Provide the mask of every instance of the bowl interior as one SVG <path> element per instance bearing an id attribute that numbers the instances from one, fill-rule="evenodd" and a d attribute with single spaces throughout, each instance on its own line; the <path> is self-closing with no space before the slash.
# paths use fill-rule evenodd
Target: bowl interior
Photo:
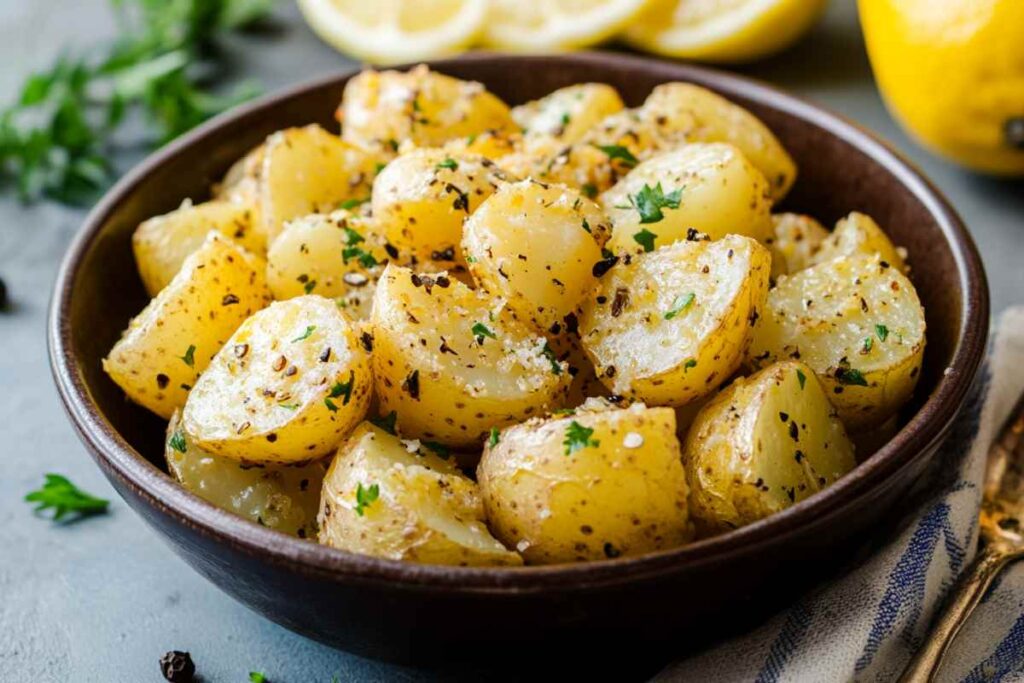
<path id="1" fill-rule="evenodd" d="M 512 105 L 541 96 L 559 87 L 586 81 L 603 81 L 617 88 L 629 105 L 639 105 L 654 86 L 669 80 L 687 80 L 711 88 L 752 111 L 774 131 L 799 164 L 799 179 L 781 208 L 813 214 L 827 225 L 854 209 L 872 215 L 910 255 L 911 273 L 926 311 L 929 346 L 915 400 L 904 409 L 904 424 L 932 397 L 962 345 L 969 313 L 984 326 L 988 315 L 983 272 L 968 236 L 959 233 L 955 216 L 918 176 L 878 143 L 851 126 L 815 108 L 763 86 L 707 70 L 616 55 L 582 54 L 566 57 L 506 57 L 486 55 L 438 63 L 435 68 L 454 76 L 480 81 Z M 56 300 L 60 327 L 82 385 L 103 418 L 144 458 L 163 470 L 163 421 L 126 400 L 122 392 L 103 372 L 100 363 L 130 319 L 148 302 L 133 261 L 130 239 L 133 231 L 142 220 L 173 209 L 186 197 L 198 201 L 208 197 L 210 185 L 221 177 L 230 164 L 272 132 L 285 127 L 315 123 L 337 131 L 332 115 L 346 78 L 339 75 L 256 102 L 211 123 L 165 148 L 128 176 L 95 210 L 90 221 L 95 230 L 79 239 L 80 260 L 71 259 L 66 301 Z M 967 371 L 973 376 L 978 358 Z"/>

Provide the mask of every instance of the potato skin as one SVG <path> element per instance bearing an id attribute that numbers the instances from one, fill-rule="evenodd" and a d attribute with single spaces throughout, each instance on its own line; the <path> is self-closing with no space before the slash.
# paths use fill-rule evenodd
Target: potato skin
<path id="1" fill-rule="evenodd" d="M 396 411 L 399 430 L 405 436 L 440 442 L 452 447 L 479 446 L 491 427 L 514 423 L 563 404 L 570 379 L 566 366 L 546 353 L 546 339 L 502 309 L 502 304 L 442 274 L 431 276 L 416 273 L 406 268 L 389 265 L 378 284 L 371 318 L 374 374 L 381 415 Z"/>
<path id="2" fill-rule="evenodd" d="M 772 256 L 772 280 L 776 280 L 780 275 L 791 274 L 813 265 L 815 257 L 830 234 L 818 221 L 809 216 L 792 213 L 781 213 L 772 216 L 774 234 L 769 243 Z"/>
<path id="3" fill-rule="evenodd" d="M 273 466 L 247 467 L 235 460 L 214 455 L 201 450 L 189 440 L 179 423 L 179 414 L 176 410 L 168 425 L 165 446 L 165 457 L 169 472 L 183 487 L 206 501 L 255 523 L 301 538 L 315 539 L 318 532 L 316 519 L 320 501 L 320 493 L 327 464 L 321 460 L 298 466 Z"/>
<path id="4" fill-rule="evenodd" d="M 854 449 L 821 384 L 808 366 L 798 361 L 786 361 L 770 365 L 753 376 L 738 379 L 703 408 L 694 421 L 685 443 L 684 458 L 690 491 L 690 510 L 700 532 L 707 535 L 728 531 L 764 518 L 806 498 L 836 481 L 855 466 Z"/>
<path id="5" fill-rule="evenodd" d="M 530 135 L 550 135 L 565 143 L 575 143 L 591 128 L 607 116 L 622 110 L 624 105 L 617 91 L 611 86 L 601 83 L 580 83 L 558 89 L 541 98 L 527 102 L 512 109 L 511 114 L 516 123 Z"/>
<path id="6" fill-rule="evenodd" d="M 625 409 L 579 410 L 569 417 L 533 420 L 502 430 L 496 442 L 487 445 L 476 472 L 491 528 L 497 538 L 510 547 L 515 547 L 529 564 L 549 564 L 631 556 L 682 545 L 693 536 L 688 516 L 687 486 L 675 430 L 675 415 L 670 408 L 647 408 L 638 404 Z M 576 433 L 579 448 L 567 454 L 570 433 Z"/>
<path id="7" fill-rule="evenodd" d="M 130 399 L 166 419 L 185 404 L 189 392 L 212 358 L 242 322 L 270 302 L 270 293 L 264 280 L 262 259 L 251 255 L 216 232 L 211 232 L 201 246 L 185 259 L 180 270 L 170 283 L 135 317 L 103 362 L 103 369 L 125 392 Z"/>
<path id="8" fill-rule="evenodd" d="M 384 154 L 394 154 L 400 142 L 408 140 L 420 147 L 440 146 L 452 138 L 467 137 L 489 131 L 504 133 L 519 132 L 507 105 L 477 82 L 464 81 L 431 71 L 423 64 L 406 72 L 365 70 L 347 82 L 336 116 L 342 125 L 342 136 L 347 141 Z"/>
<path id="9" fill-rule="evenodd" d="M 215 230 L 255 254 L 264 254 L 266 246 L 261 236 L 253 226 L 253 211 L 245 206 L 225 201 L 212 201 L 194 205 L 187 199 L 179 208 L 167 214 L 149 219 L 140 224 L 132 235 L 132 246 L 139 273 L 148 294 L 153 298 L 174 278 L 187 256 L 197 250 L 203 243 L 211 230 Z"/>
<path id="10" fill-rule="evenodd" d="M 368 422 L 356 428 L 334 457 L 324 480 L 320 513 L 320 543 L 333 547 L 385 558 L 412 562 L 469 566 L 519 566 L 523 560 L 496 541 L 486 527 L 483 507 L 477 485 L 457 469 L 453 463 L 441 459 L 419 442 L 405 442 Z M 364 491 L 362 506 L 357 492 Z M 371 490 L 376 490 L 376 497 L 365 493 Z"/>
<path id="11" fill-rule="evenodd" d="M 602 258 L 601 248 L 610 234 L 610 225 L 599 206 L 567 187 L 527 180 L 503 186 L 481 204 L 478 210 L 466 220 L 463 231 L 462 247 L 469 260 L 469 270 L 476 282 L 491 295 L 504 297 L 516 315 L 545 331 L 562 322 L 566 315 L 578 312 L 578 304 L 597 282 L 592 269 Z"/>
<path id="12" fill-rule="evenodd" d="M 582 345 L 601 379 L 613 394 L 623 395 L 655 405 L 682 406 L 713 391 L 739 368 L 751 338 L 751 328 L 765 305 L 771 259 L 766 248 L 750 238 L 732 235 L 717 241 L 678 242 L 650 253 L 624 258 L 600 279 L 599 286 L 584 304 L 579 326 Z"/>
<path id="13" fill-rule="evenodd" d="M 911 397 L 918 378 L 925 346 L 925 321 L 924 312 L 913 286 L 897 267 L 884 261 L 877 254 L 840 257 L 781 278 L 768 295 L 766 305 L 756 327 L 748 358 L 753 367 L 763 367 L 778 360 L 798 357 L 817 373 L 847 428 L 854 431 L 880 424 L 892 415 Z"/>
<path id="14" fill-rule="evenodd" d="M 274 303 L 242 324 L 196 383 L 184 408 L 182 422 L 186 435 L 199 447 L 214 454 L 250 463 L 296 463 L 326 456 L 365 415 L 371 399 L 373 384 L 368 354 L 360 337 L 360 329 L 341 313 L 335 302 L 313 294 Z"/>
<path id="15" fill-rule="evenodd" d="M 613 224 L 613 236 L 608 248 L 617 253 L 641 253 L 645 248 L 635 236 L 645 230 L 655 234 L 655 248 L 683 239 L 694 229 L 715 239 L 731 234 L 740 234 L 765 242 L 772 236 L 771 203 L 765 178 L 743 155 L 736 147 L 722 143 L 696 143 L 658 155 L 636 166 L 629 174 L 601 196 L 600 200 Z M 645 187 L 655 188 L 660 184 L 665 197 L 679 191 L 678 208 L 662 208 L 663 217 L 655 222 L 643 223 L 642 215 L 636 207 L 637 197 Z"/>

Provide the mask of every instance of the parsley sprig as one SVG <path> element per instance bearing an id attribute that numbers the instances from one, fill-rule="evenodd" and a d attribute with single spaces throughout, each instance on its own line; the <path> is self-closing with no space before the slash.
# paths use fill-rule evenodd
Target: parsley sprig
<path id="1" fill-rule="evenodd" d="M 663 209 L 678 209 L 680 205 L 682 192 L 681 187 L 665 195 L 660 181 L 656 186 L 652 187 L 646 184 L 635 195 L 628 195 L 629 205 L 615 208 L 633 208 L 637 210 L 640 216 L 640 224 L 658 223 L 664 219 Z"/>
<path id="2" fill-rule="evenodd" d="M 365 509 L 379 498 L 379 485 L 375 483 L 365 488 L 362 483 L 358 483 L 355 496 L 357 505 L 354 509 L 358 516 L 363 516 Z"/>
<path id="3" fill-rule="evenodd" d="M 41 488 L 26 495 L 24 501 L 32 503 L 37 503 L 36 512 L 50 509 L 54 511 L 52 519 L 57 522 L 71 514 L 76 514 L 82 517 L 105 512 L 110 504 L 108 500 L 96 497 L 79 489 L 65 477 L 57 474 L 50 473 L 45 475 L 45 483 Z"/>
<path id="4" fill-rule="evenodd" d="M 563 445 L 565 449 L 564 454 L 568 456 L 587 447 L 597 447 L 601 444 L 599 440 L 591 438 L 594 432 L 594 428 L 588 428 L 573 420 L 566 429 Z"/>

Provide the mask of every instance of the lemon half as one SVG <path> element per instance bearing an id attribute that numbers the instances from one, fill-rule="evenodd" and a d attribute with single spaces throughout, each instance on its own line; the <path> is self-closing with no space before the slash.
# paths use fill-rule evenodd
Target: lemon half
<path id="1" fill-rule="evenodd" d="M 653 4 L 651 0 L 491 0 L 491 11 L 485 32 L 485 42 L 493 47 L 517 52 L 550 52 L 590 46 L 601 42 L 622 30 Z"/>

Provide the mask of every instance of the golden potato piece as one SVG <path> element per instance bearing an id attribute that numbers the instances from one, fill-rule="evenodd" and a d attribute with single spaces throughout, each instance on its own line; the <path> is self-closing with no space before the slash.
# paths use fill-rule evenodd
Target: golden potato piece
<path id="1" fill-rule="evenodd" d="M 837 222 L 834 230 L 823 242 L 812 258 L 811 265 L 827 262 L 842 256 L 869 255 L 878 254 L 882 260 L 894 266 L 904 273 L 908 271 L 905 261 L 905 250 L 895 246 L 872 218 L 862 213 L 854 212 Z"/>
<path id="2" fill-rule="evenodd" d="M 405 441 L 369 423 L 364 423 L 356 429 L 334 457 L 324 481 L 320 514 L 320 542 L 325 545 L 363 554 L 411 562 L 468 566 L 515 566 L 523 564 L 520 556 L 508 550 L 492 537 L 486 526 L 483 506 L 477 485 L 449 462 L 438 457 L 426 446 L 417 442 Z"/>
<path id="3" fill-rule="evenodd" d="M 688 517 L 687 486 L 675 430 L 675 415 L 670 408 L 646 408 L 638 403 L 626 409 L 580 409 L 570 416 L 554 419 L 534 419 L 492 435 L 476 472 L 491 528 L 499 540 L 519 551 L 530 565 L 605 559 L 633 555 L 679 546 L 689 540 L 692 534 Z"/>
<path id="4" fill-rule="evenodd" d="M 769 294 L 748 353 L 752 364 L 759 367 L 790 358 L 802 360 L 818 374 L 845 425 L 851 431 L 879 424 L 892 415 L 910 398 L 918 378 L 925 345 L 925 316 L 914 287 L 897 268 L 875 255 L 841 257 L 782 278 Z"/>
<path id="5" fill-rule="evenodd" d="M 689 145 L 654 157 L 636 166 L 629 174 L 601 196 L 600 200 L 613 224 L 613 236 L 608 248 L 617 253 L 627 252 L 638 253 L 685 239 L 696 231 L 717 239 L 728 234 L 744 235 L 765 242 L 772 237 L 771 204 L 764 176 L 733 146 L 721 143 Z"/>
<path id="6" fill-rule="evenodd" d="M 258 179 L 259 212 L 268 245 L 272 243 L 287 221 L 313 213 L 328 213 L 339 207 L 344 208 L 369 198 L 371 185 L 376 174 L 378 159 L 367 152 L 346 142 L 315 125 L 288 129 L 273 134 L 267 140 Z"/>
<path id="7" fill-rule="evenodd" d="M 180 427 L 177 410 L 168 425 L 165 449 L 165 456 L 170 474 L 186 489 L 214 505 L 258 524 L 301 538 L 315 539 L 318 532 L 316 520 L 322 483 L 326 470 L 326 462 L 320 461 L 298 466 L 244 466 L 236 460 L 213 455 L 196 447 Z"/>
<path id="8" fill-rule="evenodd" d="M 601 122 L 605 117 L 622 110 L 624 105 L 617 91 L 612 86 L 601 83 L 580 83 L 558 89 L 541 98 L 513 108 L 511 114 L 516 123 L 528 134 L 552 135 L 565 143 L 577 142 L 589 129 Z"/>
<path id="9" fill-rule="evenodd" d="M 768 243 L 772 254 L 772 280 L 776 279 L 781 275 L 794 273 L 814 264 L 814 258 L 830 234 L 818 221 L 809 216 L 792 213 L 781 213 L 772 216 L 774 235 Z"/>
<path id="10" fill-rule="evenodd" d="M 249 463 L 295 463 L 319 458 L 334 450 L 342 439 L 365 415 L 371 398 L 372 380 L 366 341 L 360 340 L 360 330 L 341 313 L 335 302 L 314 294 L 272 304 L 242 324 L 196 383 L 183 410 L 182 424 L 187 437 L 205 451 Z"/>
<path id="11" fill-rule="evenodd" d="M 615 394 L 632 397 L 656 405 L 682 406 L 714 390 L 738 369 L 751 338 L 751 328 L 763 308 L 768 289 L 770 257 L 766 248 L 750 238 L 732 235 L 717 241 L 678 242 L 648 254 L 626 257 L 600 279 L 599 287 L 584 305 L 579 327 L 582 344 L 603 382 Z"/>
<path id="12" fill-rule="evenodd" d="M 148 294 L 153 298 L 174 278 L 187 257 L 202 245 L 210 231 L 217 231 L 255 254 L 265 253 L 266 246 L 261 235 L 253 226 L 253 211 L 240 204 L 216 200 L 194 205 L 187 199 L 179 208 L 167 214 L 149 219 L 140 224 L 133 234 L 132 246 L 139 273 Z"/>
<path id="13" fill-rule="evenodd" d="M 476 155 L 485 157 L 492 160 L 499 160 L 515 152 L 522 141 L 522 136 L 518 133 L 500 133 L 493 131 L 487 131 L 466 137 L 455 138 L 445 143 L 441 148 L 451 155 Z"/>
<path id="14" fill-rule="evenodd" d="M 398 157 L 383 169 L 374 184 L 372 199 L 372 213 L 386 240 L 393 249 L 393 258 L 399 263 L 414 265 L 421 262 L 434 262 L 442 267 L 465 263 L 460 248 L 463 222 L 503 183 L 515 180 L 493 162 L 483 157 L 470 155 L 456 155 L 437 149 L 418 149 Z"/>
<path id="15" fill-rule="evenodd" d="M 542 330 L 548 330 L 562 322 L 566 315 L 578 312 L 579 303 L 595 284 L 594 265 L 602 259 L 601 246 L 607 241 L 611 226 L 598 205 L 568 187 L 527 180 L 502 186 L 480 205 L 479 209 L 465 221 L 462 245 L 474 280 L 492 296 L 503 297 L 518 316 L 533 323 Z"/>
<path id="16" fill-rule="evenodd" d="M 504 133 L 519 132 L 507 105 L 477 82 L 463 81 L 430 70 L 423 64 L 406 72 L 365 70 L 347 82 L 336 116 L 341 123 L 345 140 L 387 154 L 394 154 L 402 141 L 410 140 L 417 146 L 439 146 L 453 138 L 466 137 L 488 131 Z"/>
<path id="17" fill-rule="evenodd" d="M 128 328 L 103 361 L 103 369 L 125 392 L 130 399 L 166 419 L 185 404 L 189 392 L 214 355 L 244 320 L 270 302 L 270 293 L 265 283 L 262 260 L 249 254 L 216 232 L 211 232 L 201 246 L 185 259 L 177 275 L 129 324 Z"/>
<path id="18" fill-rule="evenodd" d="M 502 303 L 473 290 L 443 274 L 431 275 L 418 274 L 406 268 L 389 265 L 378 284 L 371 321 L 373 333 L 373 366 L 381 413 L 396 412 L 399 431 L 406 436 L 435 441 L 454 447 L 479 446 L 492 426 L 504 426 L 562 405 L 570 382 L 566 364 L 557 361 L 543 337 L 502 309 Z"/>
<path id="19" fill-rule="evenodd" d="M 345 210 L 339 210 L 328 214 L 315 214 L 289 222 L 271 246 L 267 256 L 267 281 L 275 299 L 283 300 L 312 293 L 336 299 L 345 312 L 355 319 L 364 320 L 369 318 L 376 283 L 388 257 L 373 233 L 374 227 L 368 220 Z"/>
<path id="20" fill-rule="evenodd" d="M 684 449 L 684 459 L 690 491 L 690 511 L 701 534 L 714 534 L 746 525 L 780 511 L 832 484 L 856 465 L 853 447 L 822 386 L 811 369 L 799 361 L 785 361 L 770 365 L 753 376 L 738 379 L 703 408 L 691 428 Z"/>
<path id="21" fill-rule="evenodd" d="M 601 192 L 611 187 L 619 178 L 627 173 L 632 166 L 619 161 L 612 161 L 607 153 L 594 145 L 582 143 L 567 145 L 559 139 L 550 135 L 535 134 L 527 136 L 516 142 L 514 152 L 500 157 L 499 164 L 514 176 L 534 179 L 542 182 L 563 184 L 579 190 L 584 196 L 593 199 Z"/>

